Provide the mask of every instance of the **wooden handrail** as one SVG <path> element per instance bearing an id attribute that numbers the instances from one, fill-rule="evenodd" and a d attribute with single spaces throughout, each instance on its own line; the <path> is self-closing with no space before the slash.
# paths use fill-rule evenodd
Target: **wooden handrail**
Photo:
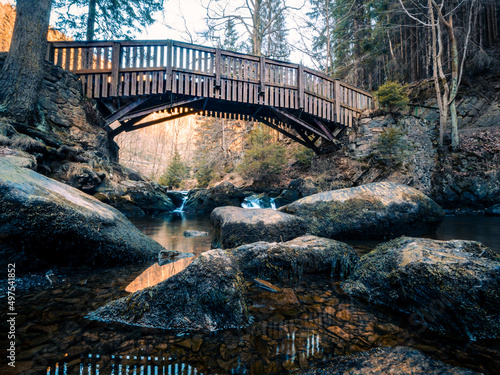
<path id="1" fill-rule="evenodd" d="M 102 41 L 82 42 L 70 41 L 48 42 L 47 59 L 66 69 L 71 70 L 81 77 L 87 96 L 97 98 L 103 97 L 138 96 L 156 94 L 167 92 L 192 96 L 218 99 L 281 108 L 299 110 L 329 121 L 335 121 L 346 126 L 351 126 L 353 117 L 372 106 L 372 95 L 368 92 L 320 72 L 297 64 L 268 58 L 177 41 L 169 40 L 139 41 Z"/>

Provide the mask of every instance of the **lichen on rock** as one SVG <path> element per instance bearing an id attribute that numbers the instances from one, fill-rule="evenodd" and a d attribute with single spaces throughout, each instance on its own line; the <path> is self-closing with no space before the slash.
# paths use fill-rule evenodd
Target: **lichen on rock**
<path id="1" fill-rule="evenodd" d="M 227 251 L 235 257 L 243 274 L 248 277 L 254 277 L 277 280 L 281 281 L 285 279 L 294 280 L 300 280 L 304 273 L 324 274 L 342 279 L 346 278 L 354 268 L 359 258 L 355 250 L 350 246 L 344 243 L 330 239 L 313 236 L 302 236 L 286 242 L 277 243 L 259 242 L 243 245 Z"/>
<path id="2" fill-rule="evenodd" d="M 233 248 L 241 245 L 259 241 L 278 242 L 283 242 L 304 235 L 307 228 L 305 222 L 302 218 L 285 213 L 270 209 L 251 210 L 238 207 L 219 207 L 214 209 L 211 215 L 212 225 L 214 229 L 212 244 L 212 248 Z"/>
<path id="3" fill-rule="evenodd" d="M 324 192 L 312 195 L 280 208 L 279 211 L 301 217 L 306 221 L 308 233 L 321 236 L 338 239 L 388 239 L 403 235 L 420 235 L 434 232 L 444 218 L 444 211 L 429 198 L 422 193 L 405 185 L 384 182 L 369 184 L 352 188 Z"/>
<path id="4" fill-rule="evenodd" d="M 441 333 L 457 335 L 471 340 L 500 337 L 500 258 L 488 248 L 478 242 L 457 240 L 445 241 L 418 238 L 402 237 L 378 246 L 375 250 L 362 257 L 354 271 L 342 286 L 343 290 L 350 295 L 362 298 L 376 305 L 409 314 L 413 323 L 419 327 L 424 326 Z"/>

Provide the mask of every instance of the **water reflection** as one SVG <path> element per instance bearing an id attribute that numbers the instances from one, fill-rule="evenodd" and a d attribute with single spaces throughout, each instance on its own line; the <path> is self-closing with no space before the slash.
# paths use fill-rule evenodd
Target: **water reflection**
<path id="1" fill-rule="evenodd" d="M 153 216 L 149 216 L 131 219 L 135 226 L 145 234 L 151 237 L 167 249 L 182 252 L 189 252 L 198 255 L 205 251 L 211 250 L 211 241 L 212 229 L 209 216 L 200 216 L 182 212 L 167 215 Z M 196 230 L 209 232 L 209 236 L 203 237 L 184 237 L 183 234 L 187 230 Z"/>
<path id="2" fill-rule="evenodd" d="M 434 238 L 445 240 L 459 239 L 468 240 L 472 240 L 480 242 L 489 247 L 495 252 L 500 254 L 500 217 L 488 217 L 480 215 L 474 216 L 447 216 L 439 228 Z"/>
<path id="3" fill-rule="evenodd" d="M 80 362 L 79 371 L 80 375 L 102 374 L 119 375 L 157 374 L 172 375 L 203 375 L 203 373 L 198 371 L 195 367 L 185 363 L 172 363 L 171 358 L 146 356 L 132 356 L 112 355 L 110 358 L 106 356 L 88 354 L 88 356 L 82 358 Z M 68 366 L 66 362 L 61 365 L 57 362 L 52 370 L 49 366 L 47 370 L 47 375 L 68 375 Z"/>
<path id="4" fill-rule="evenodd" d="M 148 268 L 131 283 L 126 287 L 125 291 L 132 293 L 157 284 L 180 272 L 186 268 L 197 257 L 190 257 L 188 258 L 184 258 L 171 263 L 166 264 L 161 266 L 157 263 Z"/>

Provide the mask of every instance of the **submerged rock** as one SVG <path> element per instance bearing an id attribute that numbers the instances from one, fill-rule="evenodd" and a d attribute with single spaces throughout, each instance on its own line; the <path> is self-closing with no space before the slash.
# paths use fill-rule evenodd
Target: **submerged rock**
<path id="1" fill-rule="evenodd" d="M 500 204 L 496 204 L 496 205 L 491 206 L 486 209 L 485 211 L 485 215 L 488 216 L 500 216 Z"/>
<path id="2" fill-rule="evenodd" d="M 211 215 L 212 225 L 214 229 L 214 236 L 212 242 L 212 248 L 233 248 L 245 244 L 252 243 L 258 241 L 268 241 L 270 242 L 279 241 L 283 242 L 305 234 L 307 229 L 304 220 L 298 217 L 274 210 L 270 209 L 249 210 L 237 207 L 220 207 L 213 210 Z"/>
<path id="3" fill-rule="evenodd" d="M 440 375 L 474 375 L 478 373 L 467 369 L 451 366 L 434 359 L 428 357 L 421 352 L 415 349 L 407 347 L 392 347 L 390 348 L 377 348 L 367 352 L 363 352 L 338 358 L 319 368 L 311 369 L 302 372 L 299 374 L 322 375 L 341 375 L 345 374 L 356 375 L 372 375 L 387 374 L 410 375 L 417 374 Z"/>
<path id="4" fill-rule="evenodd" d="M 240 246 L 229 251 L 237 260 L 241 271 L 246 276 L 280 280 L 284 278 L 293 279 L 300 279 L 304 273 L 324 273 L 337 276 L 343 279 L 348 276 L 360 258 L 352 247 L 344 243 L 329 239 L 312 236 L 303 236 L 287 242 L 279 243 L 258 242 Z"/>
<path id="5" fill-rule="evenodd" d="M 184 230 L 183 236 L 188 237 L 199 237 L 208 236 L 208 232 L 204 231 L 192 230 L 186 230 L 185 232 Z"/>
<path id="6" fill-rule="evenodd" d="M 439 332 L 455 334 L 471 339 L 498 338 L 500 333 L 500 262 L 498 257 L 488 248 L 477 242 L 456 240 L 452 241 L 441 241 L 426 239 L 402 237 L 379 246 L 370 253 L 362 257 L 354 271 L 341 288 L 350 295 L 362 298 L 372 303 L 411 315 L 410 320 L 418 326 L 423 325 Z"/>
<path id="7" fill-rule="evenodd" d="M 138 291 L 130 295 L 111 302 L 89 314 L 88 318 L 95 320 L 128 324 L 145 327 L 180 330 L 214 330 L 234 328 L 239 328 L 250 323 L 250 318 L 247 306 L 244 298 L 245 286 L 235 259 L 222 250 L 212 250 L 202 254 L 184 270 L 157 285 Z"/>
<path id="8" fill-rule="evenodd" d="M 147 236 L 141 233 L 126 217 L 115 209 L 99 201 L 76 189 L 43 176 L 33 171 L 15 166 L 3 158 L 0 158 L 0 231 L 1 235 L 0 244 L 1 264 L 15 263 L 20 271 L 27 272 L 53 265 L 107 265 L 124 264 L 152 259 L 164 248 Z"/>
<path id="9" fill-rule="evenodd" d="M 383 182 L 369 184 L 352 188 L 324 192 L 303 198 L 279 209 L 279 211 L 301 217 L 308 223 L 308 233 L 338 239 L 375 239 L 392 238 L 402 235 L 420 235 L 435 232 L 444 217 L 444 212 L 435 202 L 417 190 L 401 184 Z"/>

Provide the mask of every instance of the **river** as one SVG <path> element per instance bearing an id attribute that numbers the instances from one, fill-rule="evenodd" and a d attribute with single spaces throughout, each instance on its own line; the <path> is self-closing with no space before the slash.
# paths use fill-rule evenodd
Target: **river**
<path id="1" fill-rule="evenodd" d="M 160 267 L 156 264 L 112 268 L 96 270 L 88 269 L 78 270 L 54 269 L 45 279 L 42 285 L 23 292 L 16 300 L 18 314 L 16 324 L 17 346 L 16 373 L 38 374 L 278 374 L 294 372 L 334 357 L 381 346 L 411 346 L 445 362 L 466 367 L 489 374 L 494 374 L 500 361 L 500 341 L 470 342 L 444 337 L 412 325 L 406 317 L 377 310 L 346 295 L 341 291 L 339 282 L 311 276 L 292 286 L 280 285 L 290 289 L 297 299 L 286 300 L 250 285 L 248 301 L 254 320 L 253 324 L 245 329 L 187 334 L 123 326 L 107 326 L 85 318 L 86 314 L 110 301 L 157 282 L 180 271 L 190 263 L 193 258 L 185 258 L 180 261 Z M 187 238 L 182 235 L 187 228 L 211 232 L 209 217 L 179 214 L 141 218 L 132 220 L 138 228 L 168 249 L 192 253 L 196 256 L 210 248 L 210 236 Z M 478 239 L 500 253 L 500 218 L 488 218 L 480 216 L 457 216 L 446 218 L 435 236 L 440 239 Z M 374 242 L 353 242 L 359 253 L 365 253 L 375 246 Z M 6 322 L 1 322 L 2 332 L 6 332 Z M 2 370 L 6 361 L 2 356 Z"/>

